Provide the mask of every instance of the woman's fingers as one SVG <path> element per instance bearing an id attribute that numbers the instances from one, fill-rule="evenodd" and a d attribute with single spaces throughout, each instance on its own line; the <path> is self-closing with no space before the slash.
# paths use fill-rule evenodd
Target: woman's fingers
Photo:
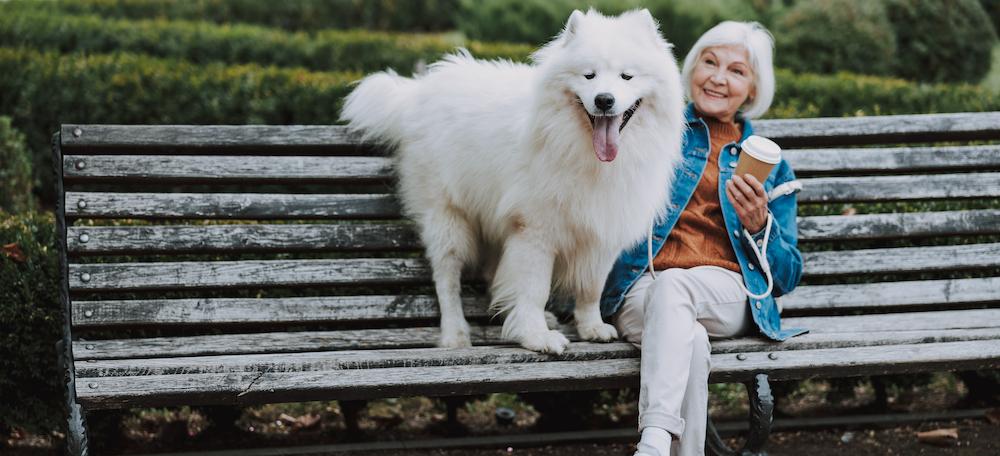
<path id="1" fill-rule="evenodd" d="M 746 198 L 736 189 L 735 185 L 732 181 L 728 181 L 726 187 L 726 194 L 737 213 L 738 216 L 743 217 L 748 210 Z"/>
<path id="2" fill-rule="evenodd" d="M 739 189 L 746 195 L 748 199 L 755 199 L 752 197 L 762 198 L 765 194 L 763 186 L 760 183 L 753 175 L 747 174 L 744 176 L 734 175 L 732 179 Z"/>

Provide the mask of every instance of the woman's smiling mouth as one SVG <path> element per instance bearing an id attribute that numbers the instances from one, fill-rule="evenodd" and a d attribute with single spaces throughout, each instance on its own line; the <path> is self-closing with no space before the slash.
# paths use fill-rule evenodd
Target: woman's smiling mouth
<path id="1" fill-rule="evenodd" d="M 711 97 L 718 98 L 726 98 L 729 96 L 728 95 L 715 91 L 708 89 L 703 88 L 703 92 L 707 95 Z"/>

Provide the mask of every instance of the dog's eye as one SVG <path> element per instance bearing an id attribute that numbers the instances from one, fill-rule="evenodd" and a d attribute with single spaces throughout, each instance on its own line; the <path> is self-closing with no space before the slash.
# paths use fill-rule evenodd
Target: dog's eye
<path id="1" fill-rule="evenodd" d="M 584 77 L 589 80 L 594 78 L 596 75 L 597 74 L 593 72 L 589 72 L 585 74 L 584 73 Z"/>
<path id="2" fill-rule="evenodd" d="M 621 73 L 621 78 L 627 81 L 627 80 L 631 80 L 633 77 L 632 75 L 625 73 Z"/>

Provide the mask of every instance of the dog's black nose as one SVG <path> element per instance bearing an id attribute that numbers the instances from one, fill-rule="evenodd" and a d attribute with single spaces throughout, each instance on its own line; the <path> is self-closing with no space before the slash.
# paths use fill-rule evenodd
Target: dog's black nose
<path id="1" fill-rule="evenodd" d="M 595 96 L 595 103 L 598 108 L 605 111 L 609 110 L 613 107 L 615 100 L 613 96 L 609 93 L 601 93 Z"/>

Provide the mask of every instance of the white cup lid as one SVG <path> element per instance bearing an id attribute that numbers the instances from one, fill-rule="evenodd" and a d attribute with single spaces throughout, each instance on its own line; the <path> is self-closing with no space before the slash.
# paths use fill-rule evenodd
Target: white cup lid
<path id="1" fill-rule="evenodd" d="M 769 139 L 761 136 L 752 135 L 742 142 L 741 146 L 742 150 L 759 161 L 771 164 L 777 164 L 781 158 L 781 147 Z"/>

